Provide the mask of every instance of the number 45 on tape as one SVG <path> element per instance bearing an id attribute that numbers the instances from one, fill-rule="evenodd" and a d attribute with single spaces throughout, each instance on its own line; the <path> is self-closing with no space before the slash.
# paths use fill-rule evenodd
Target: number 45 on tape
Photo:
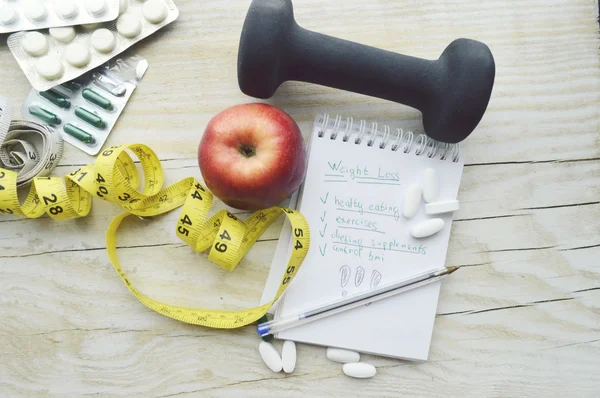
<path id="1" fill-rule="evenodd" d="M 310 243 L 310 232 L 307 220 L 297 211 L 280 207 L 274 207 L 256 212 L 243 221 L 225 210 L 221 210 L 207 220 L 208 213 L 212 205 L 213 195 L 193 177 L 189 177 L 163 189 L 164 175 L 159 159 L 149 147 L 139 144 L 109 147 L 100 155 L 95 163 L 83 167 L 64 177 L 39 177 L 34 179 L 28 195 L 23 204 L 18 200 L 15 172 L 0 169 L 0 213 L 35 218 L 46 214 L 56 220 L 65 220 L 78 217 L 85 217 L 90 211 L 93 197 L 117 204 L 126 211 L 112 220 L 106 234 L 108 256 L 114 268 L 132 294 L 144 305 L 161 314 L 183 322 L 215 328 L 238 328 L 254 322 L 261 318 L 285 290 L 298 271 L 309 249 Z M 121 267 L 116 250 L 116 233 L 122 221 L 129 216 L 150 217 L 168 212 L 181 206 L 181 210 L 176 227 L 176 235 L 197 252 L 209 251 L 209 260 L 232 272 L 248 251 L 271 224 L 283 213 L 289 218 L 294 234 L 293 251 L 278 289 L 273 300 L 261 306 L 244 310 L 230 311 L 180 307 L 174 306 L 151 299 L 135 288 Z M 141 191 L 137 189 L 140 179 L 135 163 L 127 150 L 135 154 L 140 162 L 144 177 L 144 185 Z"/>

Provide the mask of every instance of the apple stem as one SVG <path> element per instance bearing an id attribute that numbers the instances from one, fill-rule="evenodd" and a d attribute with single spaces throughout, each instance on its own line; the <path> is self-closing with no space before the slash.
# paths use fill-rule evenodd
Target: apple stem
<path id="1" fill-rule="evenodd" d="M 256 155 L 256 149 L 254 146 L 246 144 L 242 144 L 239 149 L 240 153 L 245 156 L 247 157 L 251 157 L 255 155 Z"/>

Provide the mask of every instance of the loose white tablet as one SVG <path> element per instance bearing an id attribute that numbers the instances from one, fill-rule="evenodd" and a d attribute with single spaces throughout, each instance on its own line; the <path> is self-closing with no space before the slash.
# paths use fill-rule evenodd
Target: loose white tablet
<path id="1" fill-rule="evenodd" d="M 104 0 L 86 0 L 86 8 L 88 12 L 94 16 L 99 16 L 103 14 L 106 10 L 106 1 Z"/>
<path id="2" fill-rule="evenodd" d="M 448 200 L 446 201 L 438 201 L 426 204 L 425 206 L 426 214 L 431 215 L 441 214 L 454 212 L 459 210 L 459 200 Z"/>
<path id="3" fill-rule="evenodd" d="M 440 231 L 444 228 L 445 223 L 443 219 L 439 218 L 435 218 L 433 219 L 429 219 L 421 222 L 412 227 L 411 231 L 411 235 L 415 238 L 423 238 L 431 236 Z"/>
<path id="4" fill-rule="evenodd" d="M 282 361 L 282 367 L 285 373 L 291 373 L 295 370 L 297 356 L 296 347 L 294 342 L 289 340 L 284 342 L 281 355 Z"/>
<path id="5" fill-rule="evenodd" d="M 26 17 L 33 22 L 38 22 L 44 20 L 47 16 L 47 10 L 43 2 L 38 0 L 29 0 L 24 3 L 24 12 Z"/>
<path id="6" fill-rule="evenodd" d="M 117 30 L 122 36 L 129 38 L 135 38 L 141 33 L 142 29 L 142 25 L 140 20 L 138 16 L 132 13 L 125 13 L 119 17 L 116 24 Z"/>
<path id="7" fill-rule="evenodd" d="M 348 363 L 343 365 L 342 368 L 343 371 L 347 376 L 355 378 L 370 378 L 375 376 L 377 372 L 376 368 L 372 365 L 367 363 L 359 362 L 357 363 Z"/>
<path id="8" fill-rule="evenodd" d="M 45 56 L 40 58 L 36 65 L 36 70 L 41 77 L 47 80 L 54 80 L 62 76 L 63 70 L 63 66 L 59 59 L 54 56 Z"/>
<path id="9" fill-rule="evenodd" d="M 119 0 L 119 14 L 122 14 L 126 12 L 128 8 L 129 2 L 129 0 Z"/>
<path id="10" fill-rule="evenodd" d="M 90 51 L 88 47 L 81 43 L 76 42 L 68 45 L 65 51 L 65 58 L 68 63 L 76 67 L 84 67 L 89 63 L 91 59 L 91 55 Z"/>
<path id="11" fill-rule="evenodd" d="M 403 209 L 403 215 L 407 218 L 411 218 L 416 215 L 419 209 L 421 201 L 421 195 L 422 191 L 420 186 L 416 184 L 411 184 L 413 185 L 408 186 L 404 196 Z"/>
<path id="12" fill-rule="evenodd" d="M 91 36 L 91 43 L 94 48 L 99 52 L 105 53 L 109 53 L 115 49 L 116 43 L 116 39 L 114 34 L 109 30 L 105 28 L 102 28 L 95 31 Z"/>
<path id="13" fill-rule="evenodd" d="M 72 0 L 56 0 L 55 5 L 55 12 L 63 19 L 72 19 L 76 17 L 78 13 L 78 9 L 76 3 Z"/>
<path id="14" fill-rule="evenodd" d="M 168 10 L 163 0 L 149 0 L 143 5 L 142 12 L 144 18 L 149 22 L 153 24 L 158 24 L 165 20 L 168 15 Z"/>
<path id="15" fill-rule="evenodd" d="M 50 28 L 49 30 L 50 36 L 60 43 L 69 43 L 75 38 L 76 34 L 74 27 L 70 26 L 68 27 L 64 27 Z"/>
<path id="16" fill-rule="evenodd" d="M 18 19 L 19 18 L 19 14 L 17 12 L 13 7 L 8 5 L 4 5 L 0 10 L 0 25 L 7 26 L 14 24 Z"/>
<path id="17" fill-rule="evenodd" d="M 36 31 L 32 31 L 25 34 L 21 43 L 24 51 L 28 54 L 35 57 L 41 56 L 47 53 L 49 47 L 47 38 L 43 34 Z"/>
<path id="18" fill-rule="evenodd" d="M 282 361 L 280 355 L 274 346 L 270 343 L 265 341 L 261 341 L 259 345 L 259 352 L 261 357 L 266 365 L 274 372 L 280 372 L 283 366 Z"/>
<path id="19" fill-rule="evenodd" d="M 435 168 L 428 168 L 424 170 L 423 189 L 423 196 L 424 200 L 428 203 L 436 201 L 438 199 L 439 191 L 438 180 Z"/>

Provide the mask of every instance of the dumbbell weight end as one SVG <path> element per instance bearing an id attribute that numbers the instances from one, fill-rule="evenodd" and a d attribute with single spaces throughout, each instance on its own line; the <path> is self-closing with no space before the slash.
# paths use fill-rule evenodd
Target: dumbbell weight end
<path id="1" fill-rule="evenodd" d="M 258 98 L 271 98 L 281 83 L 288 80 L 303 81 L 389 100 L 410 106 L 422 112 L 424 129 L 428 136 L 439 141 L 453 143 L 462 141 L 475 129 L 486 110 L 491 94 L 495 73 L 494 59 L 488 47 L 480 42 L 468 39 L 457 39 L 451 43 L 437 60 L 427 60 L 396 53 L 314 32 L 300 27 L 294 19 L 291 0 L 254 0 L 249 9 L 241 35 L 238 57 L 238 81 L 240 88 L 245 94 Z"/>

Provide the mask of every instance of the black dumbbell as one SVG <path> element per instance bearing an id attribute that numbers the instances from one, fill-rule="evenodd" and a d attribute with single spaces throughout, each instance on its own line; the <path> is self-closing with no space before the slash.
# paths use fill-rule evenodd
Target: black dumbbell
<path id="1" fill-rule="evenodd" d="M 437 60 L 426 60 L 396 53 L 325 35 L 302 28 L 295 22 L 291 0 L 253 0 L 249 8 L 241 34 L 238 57 L 238 81 L 241 91 L 250 96 L 263 99 L 270 98 L 281 84 L 288 80 L 308 82 L 385 99 L 408 105 L 421 111 L 425 133 L 430 137 L 441 142 L 456 143 L 465 139 L 477 126 L 486 110 L 492 91 L 495 75 L 495 61 L 488 46 L 478 41 L 461 38 L 450 43 Z"/>

